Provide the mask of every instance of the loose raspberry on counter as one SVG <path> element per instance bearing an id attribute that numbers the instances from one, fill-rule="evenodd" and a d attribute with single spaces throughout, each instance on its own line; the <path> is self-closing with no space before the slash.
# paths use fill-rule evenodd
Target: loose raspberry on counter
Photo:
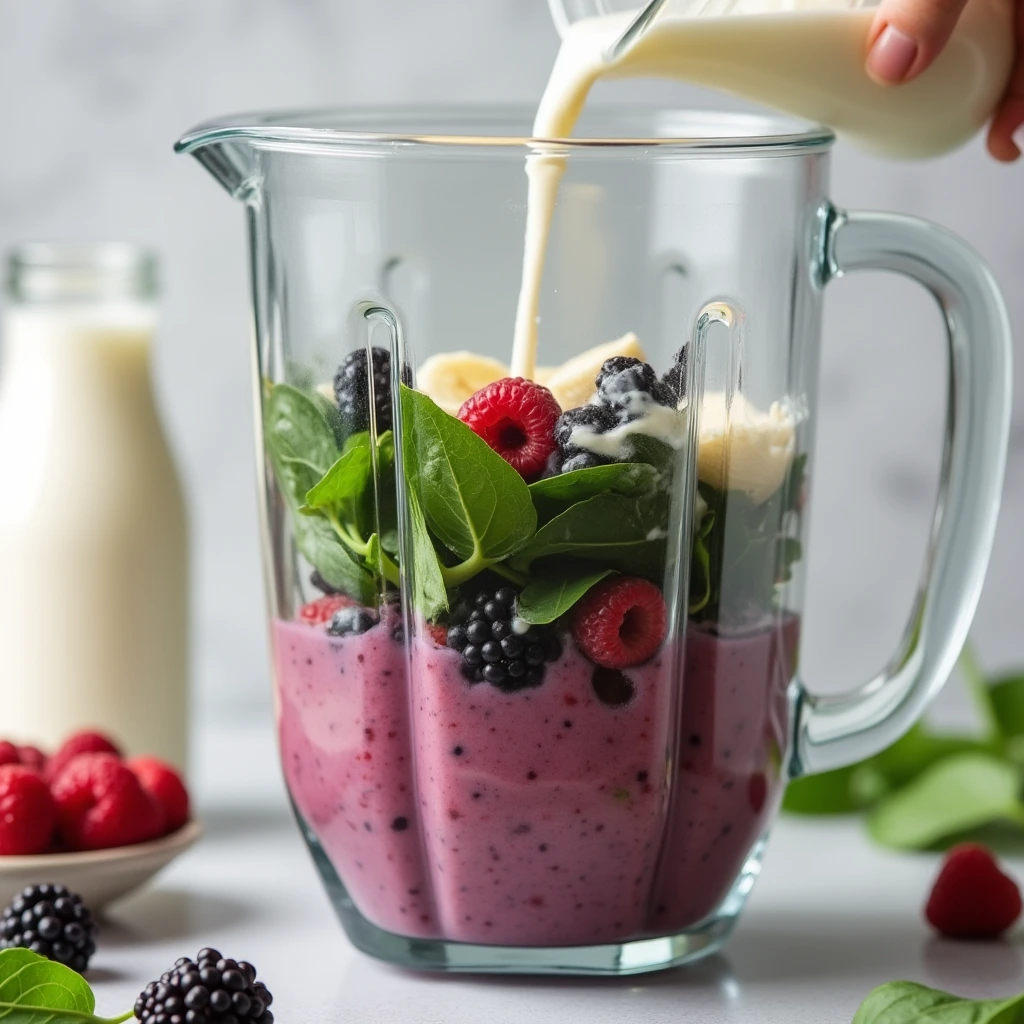
<path id="1" fill-rule="evenodd" d="M 57 810 L 49 789 L 38 773 L 23 765 L 10 763 L 0 766 L 0 855 L 34 855 L 49 852 L 57 822 Z"/>
<path id="2" fill-rule="evenodd" d="M 661 593 L 655 585 L 641 578 L 616 577 L 604 581 L 591 589 L 577 605 L 573 615 L 573 635 L 577 644 L 586 656 L 597 665 L 612 669 L 628 668 L 646 662 L 658 650 L 667 633 L 667 608 Z"/>
<path id="3" fill-rule="evenodd" d="M 984 846 L 974 843 L 963 843 L 948 852 L 924 910 L 928 922 L 944 937 L 967 939 L 996 939 L 1010 928 L 1021 914 L 1022 906 L 1021 892 L 1016 882 L 1002 871 L 992 853 Z"/>
<path id="4" fill-rule="evenodd" d="M 17 747 L 17 751 L 20 763 L 27 767 L 31 768 L 41 774 L 45 774 L 47 763 L 47 757 L 40 749 L 32 745 L 22 745 Z"/>
<path id="5" fill-rule="evenodd" d="M 133 772 L 145 791 L 160 805 L 164 816 L 164 831 L 168 833 L 176 831 L 185 825 L 190 819 L 190 805 L 188 791 L 179 773 L 169 764 L 155 757 L 144 756 L 131 759 L 126 762 L 127 767 Z"/>
<path id="6" fill-rule="evenodd" d="M 0 766 L 7 764 L 21 764 L 18 748 L 12 743 L 8 741 L 0 741 Z"/>
<path id="7" fill-rule="evenodd" d="M 99 731 L 80 731 L 69 737 L 49 760 L 46 767 L 47 778 L 52 782 L 75 757 L 89 753 L 108 753 L 118 758 L 122 756 L 120 749 L 109 737 Z"/>
<path id="8" fill-rule="evenodd" d="M 80 973 L 84 972 L 96 948 L 97 927 L 88 908 L 77 894 L 71 892 L 64 886 L 43 883 L 25 888 L 0 915 L 0 948 L 26 948 L 39 955 L 63 964 Z"/>
<path id="9" fill-rule="evenodd" d="M 56 803 L 61 836 L 72 850 L 103 849 L 136 844 L 156 838 L 164 832 L 164 814 L 159 804 L 148 794 L 131 769 L 111 753 L 81 754 L 68 763 L 52 783 L 52 794 Z"/>
<path id="10" fill-rule="evenodd" d="M 355 605 L 355 601 L 346 595 L 338 594 L 325 596 L 306 604 L 301 607 L 298 617 L 303 622 L 310 625 L 320 625 L 330 622 L 336 612 Z"/>
<path id="11" fill-rule="evenodd" d="M 556 448 L 554 429 L 561 412 L 558 402 L 546 387 L 522 378 L 504 378 L 485 387 L 466 400 L 459 411 L 458 418 L 467 425 L 529 482 L 539 479 L 544 472 L 549 458 Z"/>

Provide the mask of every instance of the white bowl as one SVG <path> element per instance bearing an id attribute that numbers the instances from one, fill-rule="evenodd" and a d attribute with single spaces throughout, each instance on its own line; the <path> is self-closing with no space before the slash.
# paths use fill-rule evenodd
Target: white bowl
<path id="1" fill-rule="evenodd" d="M 61 884 L 81 896 L 86 905 L 95 912 L 135 890 L 191 846 L 201 836 L 202 828 L 198 822 L 192 821 L 172 834 L 150 842 L 104 850 L 24 856 L 0 856 L 0 908 L 10 903 L 19 892 L 27 886 L 44 883 Z"/>

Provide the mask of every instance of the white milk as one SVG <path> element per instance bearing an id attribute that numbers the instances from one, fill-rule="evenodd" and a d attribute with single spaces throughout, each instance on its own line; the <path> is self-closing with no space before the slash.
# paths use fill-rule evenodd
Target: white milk
<path id="1" fill-rule="evenodd" d="M 910 83 L 896 87 L 877 86 L 864 71 L 867 37 L 875 11 L 815 4 L 799 10 L 803 0 L 741 0 L 727 16 L 689 18 L 666 15 L 655 21 L 619 62 L 606 64 L 605 54 L 634 16 L 629 13 L 584 19 L 574 24 L 566 35 L 537 114 L 533 135 L 540 140 L 570 138 L 592 85 L 602 77 L 666 77 L 711 87 L 829 126 L 864 149 L 895 157 L 927 157 L 951 150 L 971 138 L 992 114 L 1007 81 L 1013 53 L 1010 4 L 1003 0 L 970 0 L 947 48 L 930 69 Z M 536 366 L 537 320 L 541 278 L 559 182 L 564 171 L 564 159 L 541 154 L 528 158 L 529 204 L 522 282 L 513 347 L 512 374 L 532 377 Z"/>
<path id="2" fill-rule="evenodd" d="M 155 315 L 146 303 L 101 303 L 78 306 L 16 305 L 8 310 L 3 333 L 4 358 L 0 386 L 0 736 L 53 747 L 72 730 L 92 726 L 108 731 L 132 753 L 155 753 L 181 765 L 186 755 L 187 669 L 187 553 L 185 513 L 181 492 L 157 413 L 150 383 L 150 345 Z"/>

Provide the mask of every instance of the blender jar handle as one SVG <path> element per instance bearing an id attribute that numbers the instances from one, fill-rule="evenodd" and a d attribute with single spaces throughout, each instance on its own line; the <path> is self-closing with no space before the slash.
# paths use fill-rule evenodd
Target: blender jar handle
<path id="1" fill-rule="evenodd" d="M 851 270 L 892 270 L 919 282 L 934 295 L 946 320 L 950 371 L 946 431 L 939 491 L 922 578 L 900 646 L 882 673 L 859 689 L 842 697 L 813 696 L 799 681 L 794 685 L 794 732 L 789 765 L 790 777 L 833 769 L 861 760 L 889 746 L 914 724 L 950 674 L 965 640 L 975 611 L 991 551 L 1005 467 L 1011 407 L 1011 334 L 1005 305 L 989 270 L 969 246 L 947 231 L 916 218 L 878 213 L 848 213 L 829 209 L 825 218 L 822 284 Z"/>

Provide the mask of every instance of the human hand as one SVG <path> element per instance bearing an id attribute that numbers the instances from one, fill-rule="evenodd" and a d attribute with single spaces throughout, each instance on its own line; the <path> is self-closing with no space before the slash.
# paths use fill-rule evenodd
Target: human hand
<path id="1" fill-rule="evenodd" d="M 914 78 L 930 66 L 948 42 L 967 0 L 882 0 L 870 32 L 867 71 L 877 81 L 887 84 L 897 84 Z M 1005 94 L 995 112 L 989 130 L 987 147 L 994 158 L 1007 162 L 1015 161 L 1024 151 L 1024 0 L 1012 0 L 1014 7 L 1015 59 Z"/>

